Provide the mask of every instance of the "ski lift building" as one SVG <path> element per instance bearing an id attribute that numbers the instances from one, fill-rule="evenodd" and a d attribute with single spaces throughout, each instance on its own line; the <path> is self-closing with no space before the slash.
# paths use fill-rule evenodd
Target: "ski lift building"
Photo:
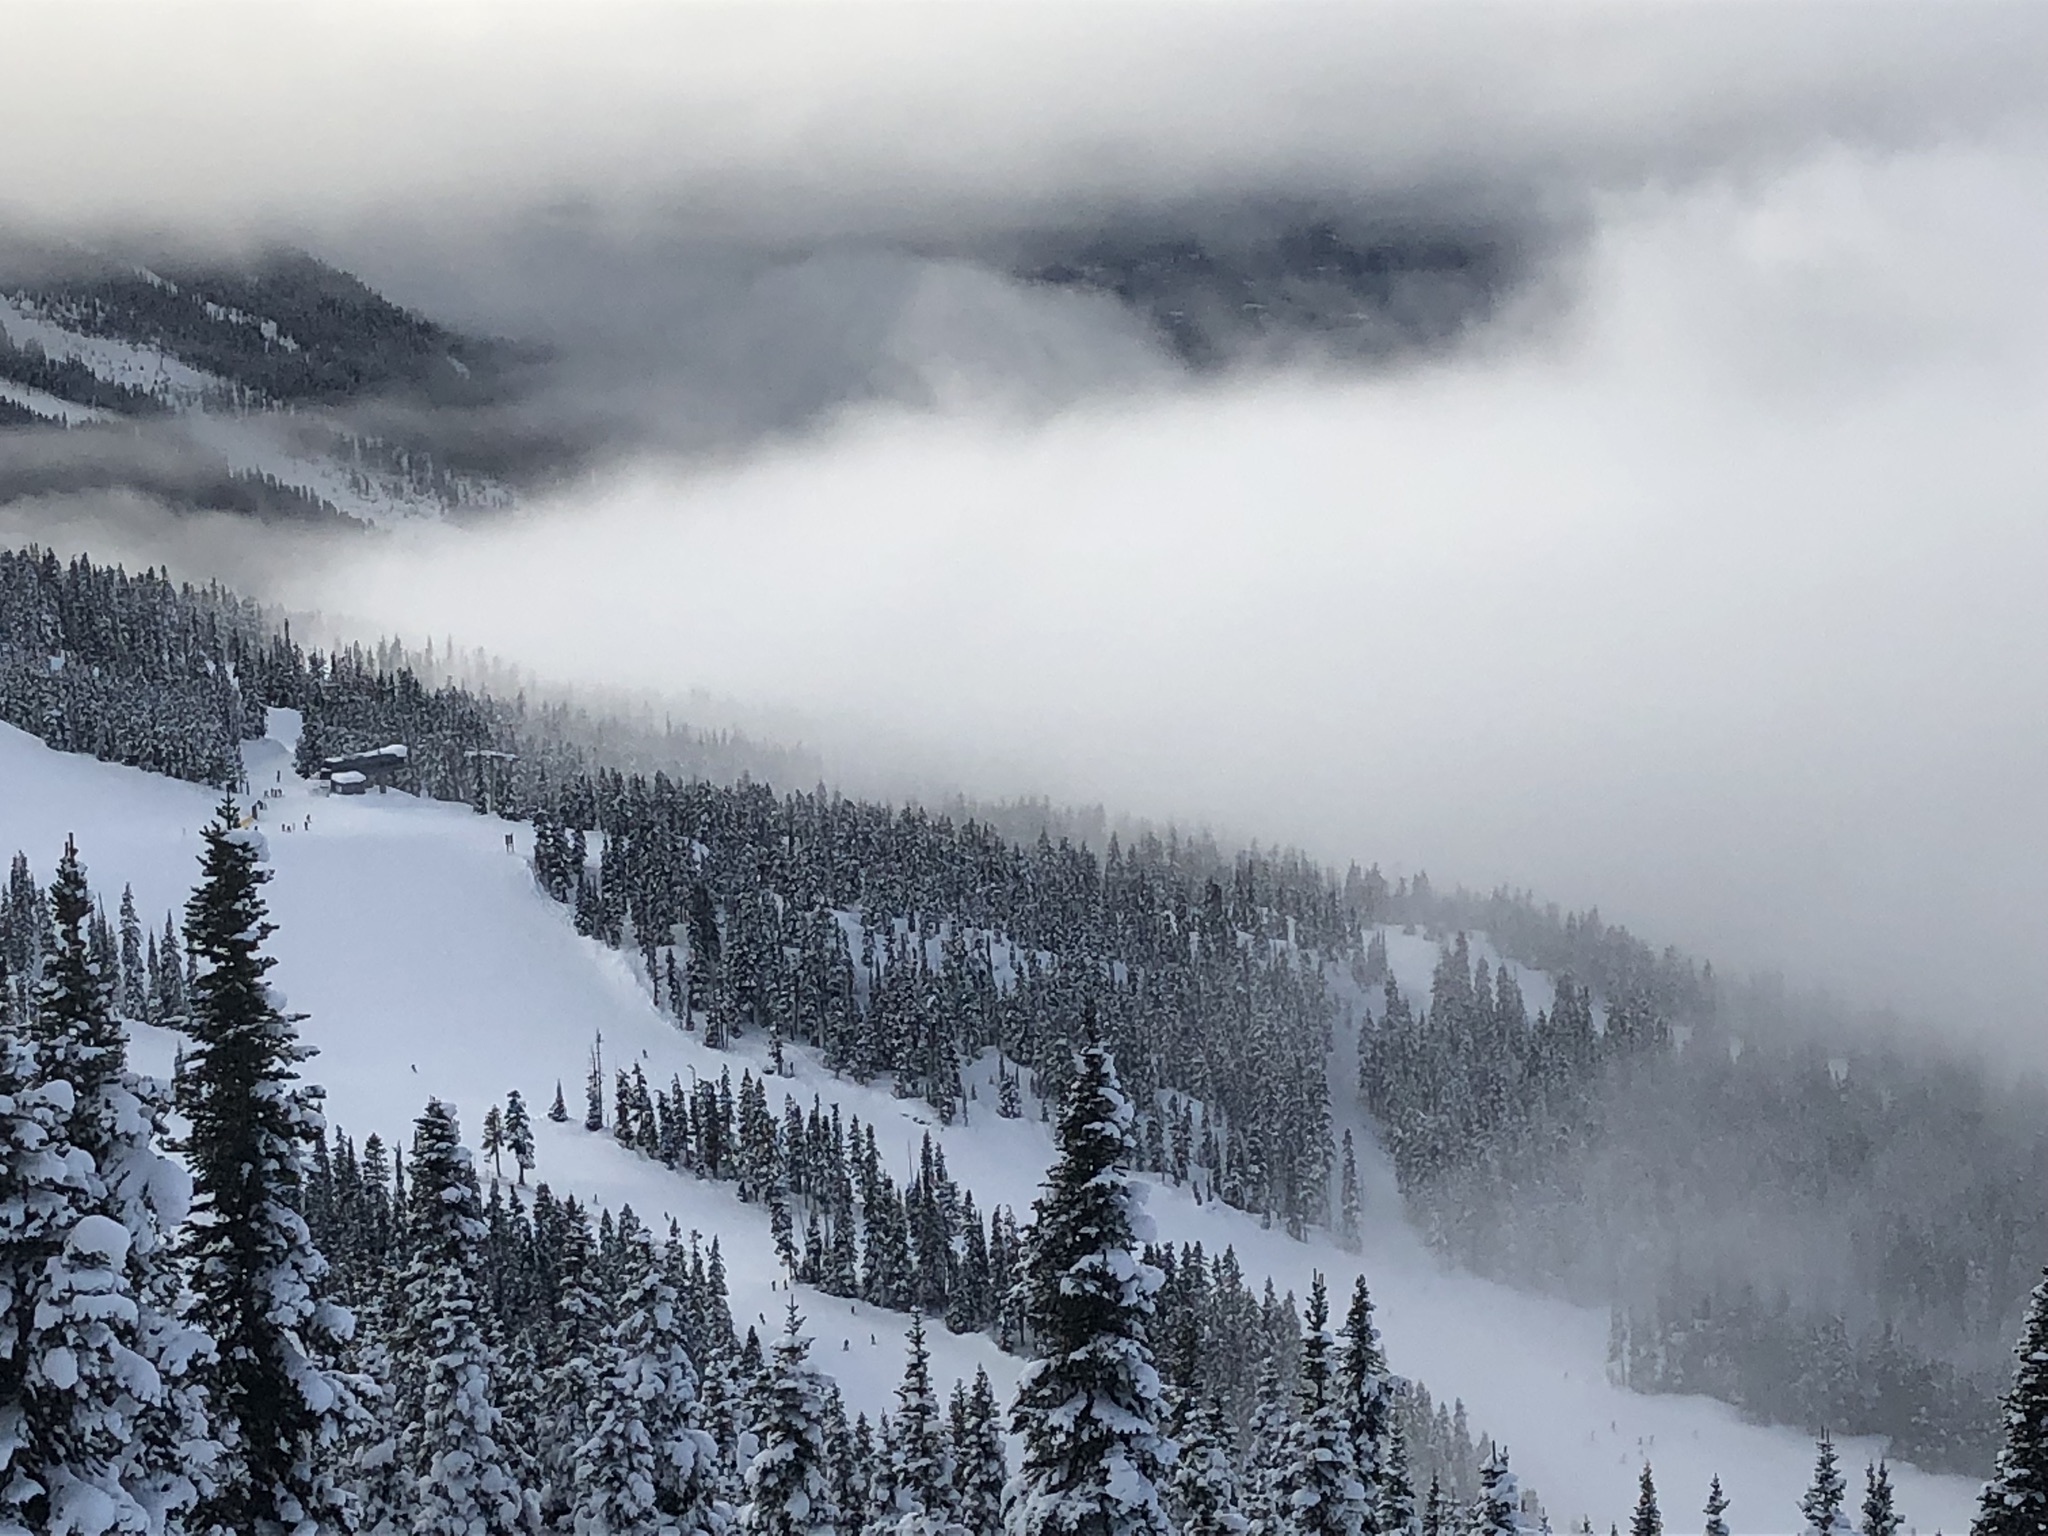
<path id="1" fill-rule="evenodd" d="M 381 791 L 392 786 L 407 765 L 409 752 L 405 744 L 391 744 L 375 750 L 327 758 L 321 763 L 320 776 L 327 780 L 333 794 L 358 795 L 368 793 L 373 787 Z"/>

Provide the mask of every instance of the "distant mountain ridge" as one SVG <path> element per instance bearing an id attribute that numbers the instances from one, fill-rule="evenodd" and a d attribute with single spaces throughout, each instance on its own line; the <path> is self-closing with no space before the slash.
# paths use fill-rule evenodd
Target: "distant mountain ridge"
<path id="1" fill-rule="evenodd" d="M 1120 221 L 1100 231 L 1069 231 L 1035 240 L 1018 273 L 1034 282 L 1113 295 L 1151 323 L 1182 362 L 1197 370 L 1212 370 L 1240 360 L 1285 357 L 1311 351 L 1343 363 L 1380 361 L 1453 342 L 1464 330 L 1491 317 L 1521 274 L 1515 242 L 1496 232 L 1349 227 L 1313 210 L 1292 210 L 1232 230 L 1201 232 L 1198 220 Z"/>
<path id="2" fill-rule="evenodd" d="M 386 300 L 356 277 L 301 251 L 277 248 L 241 262 L 131 259 L 73 248 L 0 248 L 0 426 L 15 428 L 0 474 L 0 500 L 128 487 L 176 506 L 336 524 L 386 524 L 510 504 L 513 492 L 493 431 L 477 429 L 519 396 L 525 371 L 541 360 L 533 350 L 461 334 Z"/>
<path id="3" fill-rule="evenodd" d="M 424 258 L 411 281 L 480 329 L 536 330 L 549 346 L 473 335 L 387 298 L 361 278 L 305 251 L 276 247 L 233 259 L 0 242 L 0 500 L 131 491 L 180 509 L 224 511 L 346 528 L 488 514 L 567 478 L 601 452 L 649 447 L 688 454 L 783 437 L 881 400 L 928 409 L 963 363 L 986 389 L 1061 400 L 1122 381 L 1301 362 L 1369 368 L 1451 348 L 1494 319 L 1527 278 L 1540 238 L 1522 231 L 1314 207 L 1240 202 L 1178 210 L 1108 211 L 1076 222 L 927 247 L 915 241 L 715 252 L 684 245 L 610 265 L 602 240 L 529 270 L 516 243 Z M 485 278 L 524 296 L 471 301 Z M 1056 292 L 1097 302 L 1040 306 L 1028 297 Z"/>

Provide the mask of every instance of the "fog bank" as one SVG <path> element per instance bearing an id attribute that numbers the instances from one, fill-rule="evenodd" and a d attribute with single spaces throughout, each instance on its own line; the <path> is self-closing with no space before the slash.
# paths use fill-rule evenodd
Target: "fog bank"
<path id="1" fill-rule="evenodd" d="M 0 534 L 232 577 L 261 595 L 419 637 L 450 634 L 567 680 L 710 692 L 813 720 L 848 778 L 1097 800 L 1472 884 L 1520 883 L 1739 967 L 1774 966 L 2048 1058 L 2048 1026 L 2030 963 L 2048 913 L 2048 518 L 2048 386 L 2046 12 L 2040 6 L 1015 6 L 97 7 L 11 11 L 12 77 L 0 100 L 0 212 L 15 230 L 88 240 L 141 230 L 200 247 L 301 239 L 448 321 L 554 340 L 570 354 L 550 418 L 636 423 L 600 473 L 505 521 L 384 538 L 312 537 L 82 495 L 0 511 Z M 1190 379 L 1126 306 L 1017 280 L 1012 259 L 1039 235 L 1152 217 L 1219 221 L 1276 205 L 1328 206 L 1425 240 L 1480 229 L 1526 258 L 1483 326 L 1364 371 L 1292 359 Z M 91 60 L 87 104 L 59 60 Z"/>
<path id="2" fill-rule="evenodd" d="M 1897 158 L 1827 152 L 1779 178 L 1613 201 L 1575 280 L 1584 298 L 1570 321 L 1449 361 L 1370 379 L 1287 373 L 1038 417 L 992 409 L 851 415 L 824 435 L 713 470 L 640 469 L 504 527 L 380 543 L 281 580 L 280 595 L 415 632 L 448 630 L 566 676 L 733 694 L 826 721 L 828 757 L 1198 819 L 1469 883 L 1520 882 L 1737 965 L 1778 965 L 1866 1000 L 1895 999 L 1953 1029 L 2037 1041 L 2042 1022 L 2028 959 L 2048 897 L 2048 727 L 2038 708 L 2048 633 L 2038 582 L 2048 563 L 2041 437 L 2043 302 L 2030 273 L 2048 217 L 2027 157 L 1958 149 Z"/>

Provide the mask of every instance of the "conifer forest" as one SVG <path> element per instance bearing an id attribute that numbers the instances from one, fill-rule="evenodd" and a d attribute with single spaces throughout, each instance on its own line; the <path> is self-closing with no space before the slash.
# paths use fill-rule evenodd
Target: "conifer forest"
<path id="1" fill-rule="evenodd" d="M 702 776 L 702 737 L 644 738 L 418 678 L 402 653 L 308 652 L 234 595 L 28 551 L 5 559 L 7 719 L 51 743 L 222 791 L 184 910 L 159 916 L 87 884 L 86 851 L 68 845 L 49 880 L 17 853 L 0 913 L 6 1035 L 9 1518 L 23 1530 L 698 1531 L 1496 1531 L 1539 1519 L 1498 1445 L 1387 1359 L 1363 1273 L 1281 1293 L 1232 1251 L 1152 1240 L 1128 1181 L 1190 1189 L 1296 1241 L 1321 1228 L 1354 1252 L 1362 1242 L 1359 1148 L 1333 1132 L 1331 1094 L 1354 1089 L 1375 1118 L 1407 1204 L 1445 1257 L 1612 1309 L 1611 1375 L 1635 1391 L 1697 1391 L 1822 1435 L 1811 1528 L 1856 1526 L 1825 1432 L 1883 1435 L 1898 1458 L 2038 1479 L 2034 1388 L 1993 1382 L 1973 1321 L 2041 1331 L 2045 1291 L 2026 1297 L 2020 1256 L 2039 1243 L 2038 1144 L 1999 1140 L 1990 1088 L 1889 1055 L 1831 1074 L 1823 1041 L 1770 1036 L 1757 1000 L 1587 914 L 1563 918 L 1506 892 L 1482 899 L 1148 831 L 1097 851 L 1061 837 L 1014 842 L 983 820 Z M 275 708 L 300 711 L 299 763 L 404 739 L 408 790 L 532 822 L 531 881 L 576 933 L 630 957 L 649 1004 L 714 1051 L 766 1044 L 763 1064 L 660 1082 L 591 1041 L 586 1076 L 474 1107 L 427 1100 L 412 1125 L 329 1130 L 291 1016 L 270 999 L 260 834 L 243 830 L 237 750 Z M 532 1174 L 538 1115 L 692 1180 L 722 1183 L 767 1226 L 789 1282 L 785 1316 L 743 1326 L 729 1305 L 719 1234 L 591 1208 Z M 861 1116 L 779 1091 L 784 1061 L 801 1051 L 839 1077 L 922 1102 L 937 1122 L 1040 1115 L 1059 1154 L 1029 1210 L 976 1197 L 927 1132 L 914 1170 L 899 1179 Z M 1844 1237 L 1839 1294 L 1794 1296 L 1688 1261 L 1685 1240 L 1724 1219 L 1715 1195 L 1770 1161 L 1829 1174 L 1785 1185 L 1785 1214 Z M 895 1413 L 850 1412 L 807 1333 L 797 1289 L 908 1316 L 913 1330 Z M 1960 1108 L 1983 1129 L 1950 1153 L 1979 1221 L 1942 1223 L 1903 1185 L 1889 1149 Z M 987 1379 L 935 1382 L 923 1330 L 982 1335 L 1028 1365 L 1011 1403 Z M 1440 934 L 1429 994 L 1405 995 L 1387 966 L 1390 930 Z M 1856 1233 L 1918 1223 L 1928 1261 L 1900 1276 L 1896 1246 L 1859 1269 Z M 181 1040 L 171 1082 L 138 1073 L 123 1045 L 137 1024 Z M 1629 1224 L 1642 1267 L 1590 1273 L 1591 1223 Z M 962 1066 L 994 1056 L 994 1103 L 968 1100 Z M 1336 1034 L 1356 1038 L 1357 1084 L 1330 1081 Z M 1550 1006 L 1531 1011 L 1517 976 L 1556 975 Z M 1927 1285 L 1948 1264 L 1970 1285 Z"/>
<path id="2" fill-rule="evenodd" d="M 2048 604 L 2047 9 L 2033 0 L 1481 5 L 738 0 L 302 5 L 0 7 L 0 1536 L 2048 1536 Z"/>

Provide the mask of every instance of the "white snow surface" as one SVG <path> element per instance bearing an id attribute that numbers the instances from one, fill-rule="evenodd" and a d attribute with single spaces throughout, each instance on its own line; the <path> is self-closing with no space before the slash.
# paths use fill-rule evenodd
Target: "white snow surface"
<path id="1" fill-rule="evenodd" d="M 226 388 L 220 377 L 195 368 L 160 349 L 71 329 L 24 298 L 0 296 L 0 328 L 17 347 L 35 341 L 51 359 L 76 359 L 102 380 L 124 385 L 186 406 Z"/>
<path id="2" fill-rule="evenodd" d="M 345 800 L 318 797 L 290 771 L 296 717 L 277 711 L 270 739 L 246 747 L 251 788 L 285 790 L 261 806 L 269 853 L 275 985 L 319 1050 L 307 1076 L 326 1087 L 329 1124 L 409 1146 L 412 1121 L 431 1095 L 457 1104 L 472 1145 L 484 1110 L 518 1087 L 534 1110 L 539 1179 L 605 1209 L 628 1203 L 645 1219 L 721 1238 L 737 1324 L 773 1343 L 783 1302 L 764 1209 L 580 1129 L 587 1049 L 601 1029 L 607 1067 L 641 1064 L 651 1082 L 765 1067 L 764 1041 L 715 1053 L 655 1009 L 628 958 L 575 935 L 567 912 L 537 891 L 527 868 L 531 829 L 394 793 Z M 1162 1238 L 1235 1247 L 1247 1277 L 1304 1293 L 1319 1268 L 1340 1297 L 1362 1266 L 1372 1287 L 1393 1368 L 1467 1404 L 1474 1425 L 1502 1440 L 1560 1532 L 1586 1515 L 1597 1529 L 1629 1517 L 1642 1458 L 1652 1458 L 1669 1525 L 1683 1531 L 1717 1472 L 1733 1502 L 1729 1518 L 1737 1533 L 1791 1532 L 1814 1456 L 1803 1434 L 1745 1424 L 1731 1408 L 1705 1399 L 1630 1395 L 1604 1380 L 1605 1314 L 1531 1297 L 1443 1266 L 1411 1230 L 1355 1097 L 1355 1044 L 1342 1027 L 1331 1071 L 1336 1126 L 1357 1135 L 1366 1194 L 1366 1253 L 1354 1258 L 1320 1235 L 1299 1244 L 1216 1202 L 1196 1206 L 1187 1191 L 1154 1184 L 1146 1204 Z M 68 832 L 76 835 L 96 891 L 108 902 L 130 881 L 146 927 L 184 902 L 217 792 L 56 751 L 0 725 L 0 857 L 22 848 L 46 880 Z M 1026 1215 L 1050 1156 L 1049 1130 L 1028 1098 L 1023 1120 L 996 1117 L 993 1057 L 969 1070 L 968 1123 L 943 1128 L 922 1104 L 838 1079 L 801 1051 L 790 1052 L 793 1076 L 770 1086 L 770 1105 L 815 1094 L 874 1124 L 885 1156 L 906 1176 L 925 1130 L 943 1144 L 951 1172 L 985 1210 L 1004 1202 Z M 799 1288 L 816 1367 L 841 1381 L 851 1409 L 891 1411 L 904 1360 L 904 1317 Z M 1967 1528 L 1978 1485 L 1893 1467 L 1908 1531 Z M 936 1326 L 926 1335 L 939 1384 L 984 1366 L 1007 1401 L 1022 1363 Z M 1389 954 L 1401 989 L 1425 1003 L 1435 948 L 1424 939 L 1390 933 Z M 138 1068 L 169 1075 L 174 1040 L 147 1029 L 134 1047 Z M 559 1078 L 573 1112 L 566 1125 L 544 1118 Z M 1843 1465 L 1853 1472 L 1879 1447 L 1842 1440 Z M 1521 978 L 1532 1012 L 1548 998 L 1526 972 Z"/>
<path id="3" fill-rule="evenodd" d="M 384 466 L 352 464 L 301 445 L 293 431 L 296 419 L 325 420 L 320 412 L 236 407 L 232 385 L 220 376 L 193 367 L 159 348 L 75 330 L 25 297 L 0 294 L 0 332 L 19 347 L 33 341 L 52 359 L 76 359 L 100 379 L 144 391 L 175 408 L 175 427 L 224 460 L 231 470 L 269 476 L 324 499 L 346 515 L 380 528 L 442 518 L 447 511 L 442 501 Z M 71 424 L 107 419 L 107 413 L 25 386 L 0 380 L 0 397 L 50 419 Z M 496 507 L 511 506 L 511 493 L 494 482 L 468 475 L 460 485 L 466 505 Z M 256 327 L 286 350 L 297 350 L 297 343 L 277 334 L 273 321 L 223 310 L 225 317 Z"/>
<path id="4" fill-rule="evenodd" d="M 0 399 L 21 407 L 49 420 L 69 425 L 97 422 L 106 419 L 106 413 L 95 408 L 67 400 L 48 392 L 10 380 L 0 379 Z"/>
<path id="5" fill-rule="evenodd" d="M 376 466 L 356 466 L 294 444 L 291 413 L 266 410 L 245 411 L 199 408 L 185 414 L 180 423 L 191 436 L 240 471 L 267 474 L 284 484 L 311 492 L 347 515 L 374 526 L 387 527 L 441 519 L 447 510 L 439 499 L 412 488 L 400 476 Z M 498 488 L 478 485 L 479 505 L 509 505 L 509 497 Z"/>

